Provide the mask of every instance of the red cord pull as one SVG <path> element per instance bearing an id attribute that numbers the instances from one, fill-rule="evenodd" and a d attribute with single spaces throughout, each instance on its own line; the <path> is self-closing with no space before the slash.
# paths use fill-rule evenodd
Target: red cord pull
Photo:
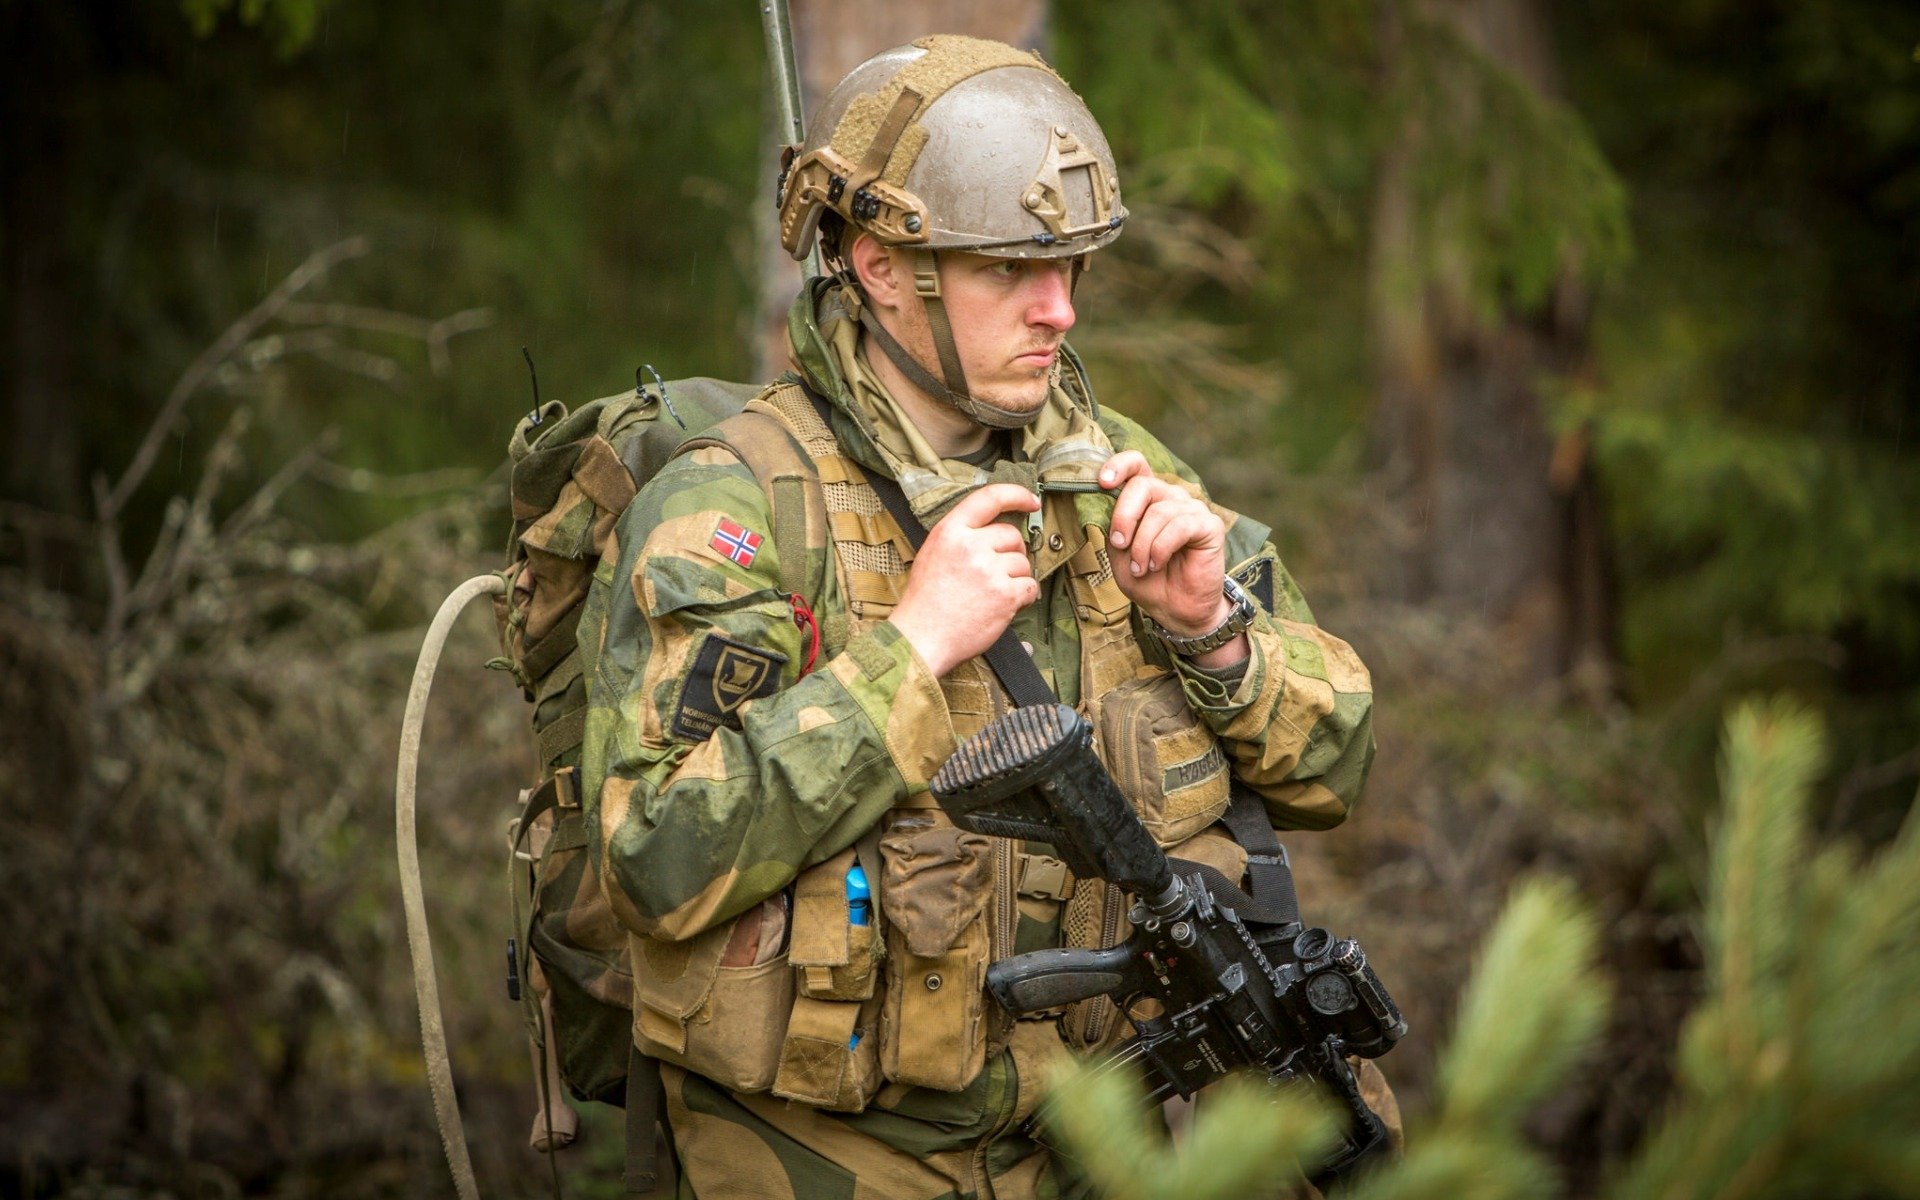
<path id="1" fill-rule="evenodd" d="M 807 648 L 805 660 L 798 676 L 803 678 L 812 671 L 816 663 L 820 647 L 820 633 L 817 619 L 805 600 L 799 594 L 791 594 L 787 598 L 795 625 L 806 635 Z"/>

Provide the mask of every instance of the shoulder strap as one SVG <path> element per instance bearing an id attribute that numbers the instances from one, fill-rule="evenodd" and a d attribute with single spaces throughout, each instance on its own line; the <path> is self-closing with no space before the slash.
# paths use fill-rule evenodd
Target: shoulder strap
<path id="1" fill-rule="evenodd" d="M 1009 627 L 982 656 L 1017 707 L 1057 703 L 1057 697 Z M 871 473 L 867 480 L 917 553 L 928 534 L 895 479 Z M 823 421 L 831 427 L 829 403 L 803 381 L 801 386 Z"/>
<path id="2" fill-rule="evenodd" d="M 780 587 L 789 594 L 817 602 L 824 583 L 818 572 L 809 569 L 815 560 L 809 547 L 831 544 L 817 465 L 781 418 L 757 399 L 741 412 L 724 420 L 709 433 L 682 442 L 678 452 L 705 446 L 721 447 L 737 455 L 755 476 L 767 495 L 773 524 L 772 535 L 780 568 Z"/>

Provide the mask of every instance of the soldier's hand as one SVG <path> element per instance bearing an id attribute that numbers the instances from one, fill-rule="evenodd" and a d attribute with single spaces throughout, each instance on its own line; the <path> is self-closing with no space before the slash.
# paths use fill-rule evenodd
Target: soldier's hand
<path id="1" fill-rule="evenodd" d="M 1221 589 L 1225 571 L 1225 524 L 1218 515 L 1195 495 L 1156 476 L 1141 453 L 1127 450 L 1106 461 L 1099 473 L 1101 487 L 1118 493 L 1110 526 L 1108 552 L 1117 585 L 1144 612 L 1168 630 L 1181 635 L 1201 635 L 1217 627 L 1231 611 Z"/>
<path id="2" fill-rule="evenodd" d="M 962 662 L 985 651 L 1009 625 L 1018 611 L 1038 598 L 1040 591 L 1019 529 L 997 520 L 1003 513 L 1038 511 L 1041 500 L 1028 490 L 1012 484 L 992 484 L 972 492 L 933 526 L 911 565 L 904 594 L 889 618 L 933 671 L 942 677 Z"/>

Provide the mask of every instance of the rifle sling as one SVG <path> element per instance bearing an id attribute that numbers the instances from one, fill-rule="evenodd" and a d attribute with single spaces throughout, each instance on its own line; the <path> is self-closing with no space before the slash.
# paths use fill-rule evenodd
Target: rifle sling
<path id="1" fill-rule="evenodd" d="M 1057 704 L 1057 697 L 1009 626 L 982 655 L 1016 706 Z M 928 534 L 895 479 L 870 472 L 867 481 L 918 553 Z M 825 398 L 803 382 L 805 393 L 828 428 L 832 429 L 831 410 Z"/>
<path id="2" fill-rule="evenodd" d="M 1285 848 L 1279 841 L 1259 795 L 1237 778 L 1231 781 L 1231 802 L 1222 820 L 1248 854 L 1248 874 L 1252 896 L 1263 911 L 1274 915 L 1256 918 L 1242 912 L 1243 919 L 1258 920 L 1276 925 L 1300 925 L 1300 918 L 1293 877 Z"/>
<path id="3" fill-rule="evenodd" d="M 1297 920 L 1289 917 L 1289 910 L 1264 903 L 1240 888 L 1213 866 L 1177 858 L 1169 858 L 1169 863 L 1175 874 L 1185 877 L 1199 876 L 1214 900 L 1220 907 L 1230 909 L 1244 922 L 1250 925 L 1281 927 L 1297 924 Z"/>

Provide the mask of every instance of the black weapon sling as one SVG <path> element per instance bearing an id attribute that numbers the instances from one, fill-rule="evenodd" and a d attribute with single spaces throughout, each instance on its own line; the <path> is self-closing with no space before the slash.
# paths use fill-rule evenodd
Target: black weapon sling
<path id="1" fill-rule="evenodd" d="M 1247 854 L 1251 895 L 1211 866 L 1174 858 L 1179 873 L 1202 875 L 1214 897 L 1249 923 L 1296 930 L 1300 924 L 1295 889 L 1287 855 L 1269 821 L 1259 795 L 1235 778 L 1231 784 L 1231 802 L 1222 821 Z M 1058 703 L 1058 698 L 1009 626 L 982 655 L 1016 707 Z M 866 479 L 917 554 L 928 534 L 896 480 L 870 471 Z M 833 428 L 831 404 L 802 379 L 799 384 L 828 430 Z"/>

